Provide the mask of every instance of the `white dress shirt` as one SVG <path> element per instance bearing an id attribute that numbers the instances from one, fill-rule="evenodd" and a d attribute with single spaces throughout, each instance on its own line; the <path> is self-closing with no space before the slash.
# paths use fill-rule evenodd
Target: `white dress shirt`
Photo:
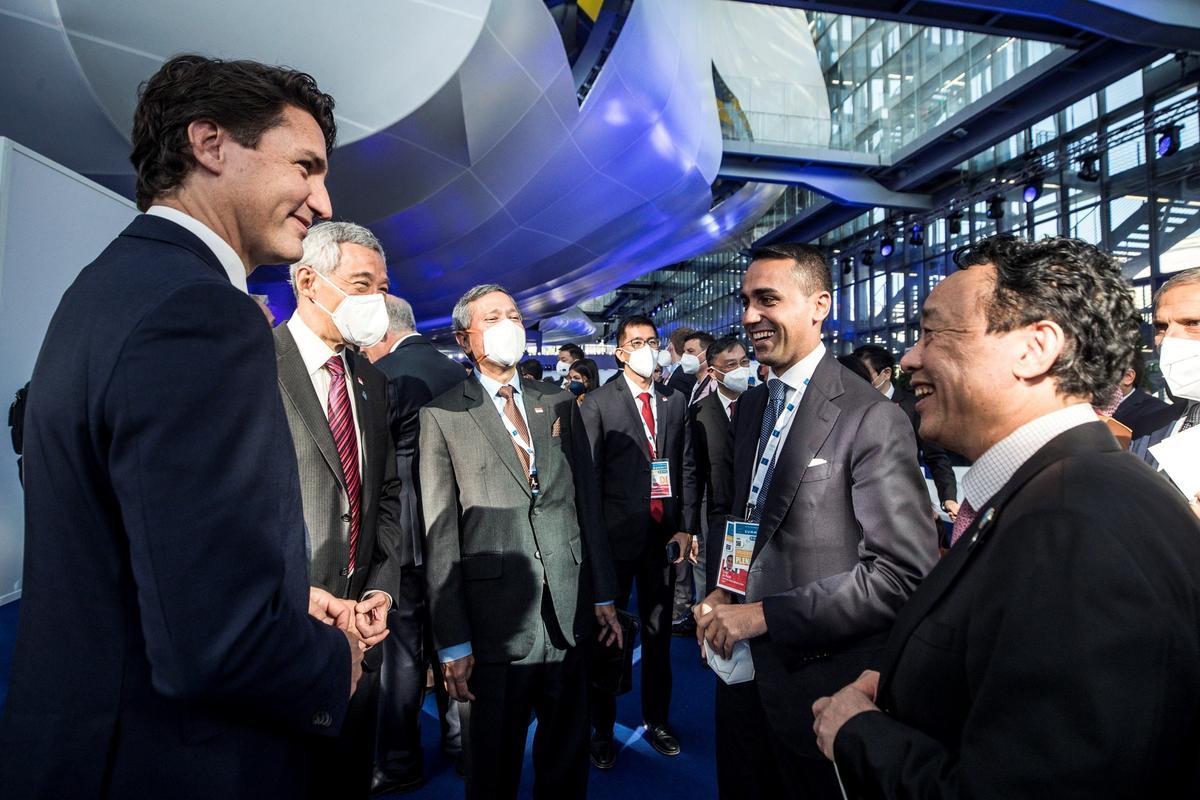
<path id="1" fill-rule="evenodd" d="M 233 286 L 248 294 L 246 267 L 231 246 L 222 238 L 203 223 L 187 214 L 166 205 L 153 205 L 145 213 L 172 221 L 197 236 L 215 255 L 227 274 Z"/>
<path id="2" fill-rule="evenodd" d="M 732 404 L 738 398 L 729 398 L 718 388 L 716 392 L 722 405 L 725 415 L 727 419 L 731 418 L 731 411 L 730 409 Z"/>
<path id="3" fill-rule="evenodd" d="M 337 354 L 305 324 L 297 312 L 290 318 L 286 324 L 293 337 L 320 404 L 328 420 L 329 412 L 329 397 L 331 382 L 331 375 L 325 365 L 331 356 L 339 355 L 346 369 L 345 374 L 351 407 L 351 416 L 358 445 L 358 459 L 361 479 L 364 461 L 365 444 L 359 424 L 356 405 L 357 399 L 353 376 L 349 369 L 345 348 Z"/>
<path id="4" fill-rule="evenodd" d="M 657 427 L 658 417 L 656 397 L 656 391 L 652 380 L 648 388 L 644 389 L 638 386 L 622 368 L 622 376 L 634 398 L 634 402 L 639 414 L 639 419 L 643 420 L 644 426 L 644 419 L 641 415 L 642 403 L 639 398 L 642 393 L 649 393 L 650 397 L 649 405 L 654 423 L 654 430 L 650 431 L 651 435 L 655 438 L 655 458 L 659 457 L 657 453 L 658 444 L 657 439 Z"/>
<path id="5" fill-rule="evenodd" d="M 784 400 L 785 404 L 792 402 L 799 405 L 807 388 L 807 384 L 826 351 L 824 344 L 819 342 L 816 348 L 782 374 L 777 374 L 772 366 L 769 370 L 768 381 L 778 378 L 787 386 Z M 775 458 L 782 452 L 786 440 L 796 416 L 794 411 L 786 420 L 780 432 L 779 443 Z"/>
<path id="6" fill-rule="evenodd" d="M 1081 425 L 1098 421 L 1097 413 L 1089 403 L 1078 403 L 1044 415 L 1023 425 L 989 448 L 965 474 L 962 481 L 964 497 L 978 513 L 983 511 L 986 504 L 1012 477 L 1027 460 L 1058 435 Z"/>
<path id="7" fill-rule="evenodd" d="M 510 429 L 511 424 L 504 412 L 506 401 L 498 392 L 503 385 L 511 385 L 513 389 L 513 398 L 517 409 L 524 422 L 527 430 L 529 430 L 529 422 L 522 395 L 519 373 L 515 372 L 511 378 L 505 383 L 499 382 L 485 375 L 477 369 L 473 372 L 481 384 L 486 394 L 490 397 L 506 431 Z M 533 441 L 528 441 L 529 446 L 533 448 Z"/>

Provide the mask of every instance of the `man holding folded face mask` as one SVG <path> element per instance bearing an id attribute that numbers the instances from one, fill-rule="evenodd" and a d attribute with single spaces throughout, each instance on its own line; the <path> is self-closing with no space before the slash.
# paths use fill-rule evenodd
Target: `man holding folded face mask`
<path id="1" fill-rule="evenodd" d="M 374 346 L 386 333 L 388 321 L 384 300 L 389 282 L 382 248 L 369 230 L 350 222 L 316 224 L 305 237 L 302 258 L 290 268 L 298 308 L 288 322 L 273 329 L 280 391 L 297 459 L 306 532 L 311 602 L 345 627 L 353 626 L 369 646 L 386 637 L 386 616 L 400 585 L 400 486 L 388 420 L 386 378 L 350 348 Z M 364 657 L 364 675 L 355 693 L 334 754 L 323 751 L 310 760 L 312 796 L 368 797 L 371 780 L 378 701 L 380 650 L 375 649 Z"/>
<path id="2" fill-rule="evenodd" d="M 827 353 L 821 342 L 821 327 L 830 310 L 832 282 L 827 259 L 816 247 L 785 243 L 756 250 L 742 283 L 743 323 L 759 360 L 770 368 L 767 384 L 741 394 L 732 422 L 732 447 L 724 453 L 724 468 L 732 477 L 729 492 L 713 492 L 712 516 L 729 519 L 741 542 L 734 554 L 735 570 L 726 569 L 725 539 L 714 531 L 707 545 L 709 594 L 696 610 L 698 639 L 705 649 L 740 663 L 741 682 L 716 682 L 717 776 L 722 798 L 842 798 L 831 763 L 823 759 L 812 736 L 812 702 L 856 677 L 882 648 L 895 615 L 937 558 L 927 492 L 918 467 L 914 434 L 903 412 Z"/>
<path id="3" fill-rule="evenodd" d="M 588 394 L 581 408 L 600 488 L 605 523 L 615 562 L 618 584 L 617 604 L 627 606 L 634 581 L 637 585 L 638 610 L 642 626 L 642 714 L 650 744 L 663 755 L 675 756 L 681 747 L 668 723 L 671 688 L 670 647 L 674 577 L 673 565 L 695 557 L 697 544 L 692 535 L 699 530 L 697 487 L 690 428 L 687 423 L 687 394 L 651 381 L 659 351 L 658 331 L 649 317 L 635 316 L 623 319 L 618 328 L 616 358 L 623 370 L 619 378 Z M 601 769 L 612 768 L 617 753 L 613 737 L 616 714 L 615 696 L 596 688 L 591 699 L 594 732 L 591 748 L 592 763 Z"/>

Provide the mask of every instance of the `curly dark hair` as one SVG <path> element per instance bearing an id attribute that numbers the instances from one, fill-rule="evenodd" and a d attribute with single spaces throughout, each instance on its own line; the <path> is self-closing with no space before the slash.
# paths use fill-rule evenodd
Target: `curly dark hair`
<path id="1" fill-rule="evenodd" d="M 1049 372 L 1063 395 L 1090 398 L 1101 396 L 1119 382 L 1140 346 L 1140 316 L 1119 266 L 1113 258 L 1085 241 L 1063 237 L 1048 237 L 1034 243 L 1009 235 L 996 235 L 958 250 L 953 257 L 959 269 L 991 263 L 996 269 L 996 285 L 984 308 L 989 333 L 1002 333 L 1045 319 L 1059 324 L 1066 336 L 1065 348 Z"/>
<path id="2" fill-rule="evenodd" d="M 281 123 L 286 105 L 294 106 L 311 114 L 323 132 L 327 152 L 332 152 L 336 139 L 336 125 L 333 115 L 334 99 L 319 89 L 314 78 L 306 73 L 245 60 L 224 61 L 186 53 L 169 59 L 151 78 L 139 87 L 139 102 L 134 114 L 130 160 L 137 172 L 136 203 L 143 212 L 159 197 L 180 185 L 195 165 L 188 138 L 188 125 L 201 118 L 224 127 L 238 144 L 254 149 L 265 132 Z"/>

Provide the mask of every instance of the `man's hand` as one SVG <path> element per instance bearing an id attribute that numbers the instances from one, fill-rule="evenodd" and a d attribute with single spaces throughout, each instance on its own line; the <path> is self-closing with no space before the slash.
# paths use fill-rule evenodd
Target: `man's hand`
<path id="1" fill-rule="evenodd" d="M 362 663 L 363 657 L 366 647 L 358 635 L 356 631 L 343 629 L 343 632 L 347 639 L 350 650 L 351 658 L 351 678 L 350 695 L 353 696 L 362 675 Z"/>
<path id="2" fill-rule="evenodd" d="M 354 606 L 354 613 L 355 625 L 358 633 L 368 647 L 376 645 L 386 637 L 389 631 L 386 626 L 386 618 L 390 605 L 390 600 L 385 592 L 375 592 Z"/>
<path id="3" fill-rule="evenodd" d="M 618 648 L 623 647 L 623 631 L 618 619 L 614 604 L 594 605 L 594 613 L 601 628 L 597 640 L 607 647 L 615 643 Z"/>
<path id="4" fill-rule="evenodd" d="M 699 548 L 699 536 L 693 536 L 691 540 L 691 545 L 688 557 L 689 561 L 693 564 L 698 564 Z"/>
<path id="5" fill-rule="evenodd" d="M 678 532 L 672 536 L 668 543 L 668 547 L 671 542 L 678 542 L 680 555 L 671 563 L 676 564 L 681 563 L 684 559 L 689 557 L 692 551 L 693 543 L 693 539 L 692 535 L 686 532 Z"/>
<path id="6" fill-rule="evenodd" d="M 699 603 L 692 608 L 693 617 L 696 623 L 696 640 L 701 652 L 701 661 L 706 661 L 703 648 L 705 626 L 709 623 L 701 624 L 701 620 L 711 614 L 712 610 L 718 606 L 730 603 L 731 599 L 730 595 L 725 589 L 715 589 Z"/>
<path id="7" fill-rule="evenodd" d="M 955 500 L 946 500 L 942 505 L 949 517 L 951 522 L 955 521 L 960 509 L 960 504 Z"/>
<path id="8" fill-rule="evenodd" d="M 819 749 L 829 760 L 834 761 L 834 741 L 842 726 L 852 717 L 865 711 L 878 710 L 875 701 L 880 676 L 877 671 L 866 670 L 856 680 L 839 691 L 831 697 L 822 697 L 815 701 L 812 708 L 815 718 L 813 729 L 816 736 Z"/>
<path id="9" fill-rule="evenodd" d="M 739 641 L 759 636 L 768 632 L 761 602 L 743 604 L 725 604 L 714 607 L 697 621 L 698 631 L 714 650 L 727 659 L 731 657 L 734 645 Z"/>
<path id="10" fill-rule="evenodd" d="M 310 615 L 326 624 L 333 625 L 343 630 L 349 630 L 354 618 L 354 604 L 335 597 L 328 592 L 315 586 L 310 586 L 310 593 L 308 611 Z"/>
<path id="11" fill-rule="evenodd" d="M 460 659 L 441 664 L 446 691 L 452 699 L 462 702 L 473 701 L 475 698 L 468 688 L 468 683 L 473 670 L 474 660 L 473 655 L 468 655 Z"/>

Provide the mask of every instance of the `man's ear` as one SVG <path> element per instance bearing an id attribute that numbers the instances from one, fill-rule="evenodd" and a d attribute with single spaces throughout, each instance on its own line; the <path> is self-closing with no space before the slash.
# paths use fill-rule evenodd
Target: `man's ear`
<path id="1" fill-rule="evenodd" d="M 295 282 L 295 286 L 298 296 L 310 297 L 312 293 L 315 281 L 315 273 L 313 269 L 305 264 L 296 268 Z"/>
<path id="2" fill-rule="evenodd" d="M 1017 355 L 1017 360 L 1012 370 L 1016 377 L 1029 380 L 1038 379 L 1048 374 L 1067 346 L 1066 334 L 1059 324 L 1050 320 L 1039 320 L 1019 330 L 1023 345 Z"/>
<path id="3" fill-rule="evenodd" d="M 214 175 L 221 175 L 228 166 L 226 149 L 231 141 L 226 130 L 210 120 L 198 119 L 189 124 L 187 130 L 188 139 L 193 158 L 201 168 Z"/>

